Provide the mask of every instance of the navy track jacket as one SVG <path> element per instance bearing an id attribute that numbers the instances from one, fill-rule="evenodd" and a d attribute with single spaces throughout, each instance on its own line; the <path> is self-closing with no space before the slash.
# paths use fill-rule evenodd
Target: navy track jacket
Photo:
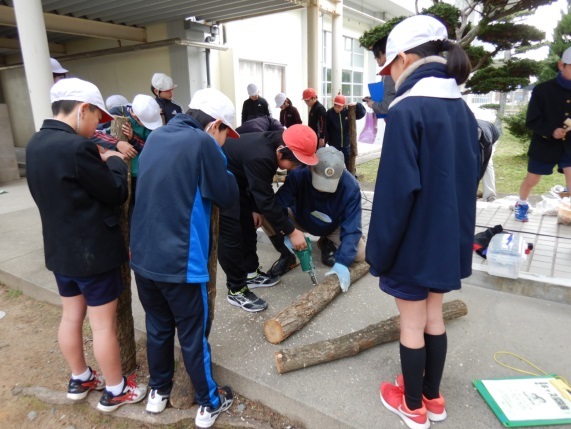
<path id="1" fill-rule="evenodd" d="M 473 114 L 463 100 L 455 82 L 445 72 L 445 64 L 431 63 L 418 66 L 400 85 L 389 111 L 377 179 L 366 250 L 366 257 L 372 275 L 385 277 L 396 282 L 444 290 L 460 289 L 460 280 L 471 274 L 476 205 L 476 194 L 480 166 L 477 124 Z"/>
<path id="2" fill-rule="evenodd" d="M 134 271 L 148 279 L 171 283 L 201 283 L 209 281 L 208 264 L 210 249 L 210 216 L 213 203 L 222 209 L 232 207 L 238 199 L 238 188 L 234 176 L 227 170 L 225 157 L 220 147 L 214 139 L 203 131 L 201 126 L 192 118 L 184 114 L 178 114 L 168 124 L 153 131 L 146 141 L 145 150 L 140 157 L 139 171 L 136 194 L 136 201 L 131 224 L 131 266 Z"/>

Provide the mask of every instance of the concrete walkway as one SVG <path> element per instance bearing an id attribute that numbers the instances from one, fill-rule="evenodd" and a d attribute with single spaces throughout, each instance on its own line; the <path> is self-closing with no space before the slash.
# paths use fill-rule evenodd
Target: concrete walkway
<path id="1" fill-rule="evenodd" d="M 378 397 L 380 381 L 393 379 L 400 369 L 397 343 L 383 345 L 349 358 L 282 375 L 277 374 L 273 358 L 275 351 L 343 335 L 398 314 L 393 299 L 379 291 L 376 278 L 369 275 L 352 285 L 348 293 L 341 295 L 303 329 L 278 346 L 268 344 L 263 334 L 263 323 L 312 287 L 308 276 L 299 269 L 289 272 L 276 287 L 255 290 L 271 304 L 264 313 L 249 314 L 226 303 L 225 277 L 219 268 L 215 319 L 210 339 L 217 379 L 234 387 L 238 392 L 302 423 L 308 428 L 404 428 L 400 420 L 382 406 Z M 500 366 L 493 361 L 493 353 L 504 349 L 523 356 L 548 372 L 571 377 L 568 340 L 571 323 L 571 243 L 571 228 L 556 225 L 556 219 L 532 214 L 528 224 L 515 223 L 509 209 L 499 202 L 478 204 L 477 224 L 486 227 L 501 223 L 506 229 L 523 231 L 526 240 L 535 243 L 535 251 L 522 269 L 521 279 L 516 281 L 487 276 L 486 261 L 474 256 L 474 275 L 466 280 L 461 291 L 448 294 L 446 300 L 461 299 L 468 305 L 469 314 L 448 324 L 449 348 L 442 389 L 447 401 L 448 419 L 434 426 L 445 428 L 498 428 L 502 427 L 472 385 L 474 379 L 517 376 L 515 372 Z M 59 300 L 54 279 L 44 266 L 40 219 L 24 179 L 0 187 L 8 193 L 0 194 L 0 282 L 22 290 L 32 297 L 57 304 Z M 261 264 L 268 269 L 278 255 L 263 239 L 258 247 Z M 137 331 L 144 334 L 144 317 L 134 288 L 133 309 Z M 369 228 L 371 194 L 364 194 L 364 230 Z M 320 280 L 326 271 L 316 250 L 314 255 Z"/>

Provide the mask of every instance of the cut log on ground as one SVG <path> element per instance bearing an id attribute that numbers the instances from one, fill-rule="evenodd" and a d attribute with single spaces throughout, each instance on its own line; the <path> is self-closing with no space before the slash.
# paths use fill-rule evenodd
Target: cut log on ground
<path id="1" fill-rule="evenodd" d="M 264 333 L 267 340 L 273 344 L 278 344 L 303 327 L 317 314 L 323 310 L 328 304 L 342 292 L 340 286 L 339 281 L 336 275 L 332 275 L 326 277 L 323 281 L 314 287 L 308 292 L 300 297 L 295 301 L 271 319 L 267 320 L 264 325 Z M 349 268 L 352 284 L 369 272 L 369 266 L 365 261 L 353 263 Z"/>
<path id="2" fill-rule="evenodd" d="M 399 339 L 400 333 L 400 319 L 398 315 L 378 323 L 370 325 L 363 329 L 340 337 L 290 349 L 283 349 L 275 352 L 274 356 L 278 373 L 281 374 L 315 365 L 355 355 L 372 347 Z M 468 311 L 465 303 L 459 299 L 443 304 L 443 314 L 445 322 L 466 315 Z"/>

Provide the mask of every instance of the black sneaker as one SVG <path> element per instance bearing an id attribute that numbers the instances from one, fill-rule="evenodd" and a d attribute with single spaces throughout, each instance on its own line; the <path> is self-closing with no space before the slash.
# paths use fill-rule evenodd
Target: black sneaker
<path id="1" fill-rule="evenodd" d="M 73 400 L 80 400 L 85 398 L 91 390 L 102 390 L 105 386 L 105 382 L 103 376 L 97 373 L 97 371 L 91 369 L 91 367 L 87 367 L 91 370 L 91 376 L 89 380 L 83 381 L 71 378 L 69 379 L 67 398 Z"/>
<path id="2" fill-rule="evenodd" d="M 275 262 L 270 269 L 267 274 L 269 277 L 278 278 L 284 275 L 298 265 L 297 260 L 294 254 L 289 252 L 288 251 L 289 255 L 281 255 L 279 259 Z"/>
<path id="3" fill-rule="evenodd" d="M 110 412 L 115 410 L 124 404 L 137 403 L 144 399 L 146 392 L 146 386 L 137 384 L 135 377 L 137 377 L 133 374 L 127 378 L 123 377 L 124 381 L 124 387 L 122 392 L 118 395 L 114 395 L 107 390 L 105 390 L 97 406 L 97 409 L 103 412 Z"/>
<path id="4" fill-rule="evenodd" d="M 337 248 L 332 241 L 325 237 L 321 237 L 318 241 L 318 246 L 321 251 L 322 258 L 322 263 L 327 266 L 332 267 L 335 263 L 335 255 Z"/>
<path id="5" fill-rule="evenodd" d="M 239 307 L 248 312 L 259 312 L 265 310 L 268 306 L 267 302 L 258 297 L 246 286 L 239 291 L 238 292 L 228 291 L 227 300 L 231 305 Z"/>
<path id="6" fill-rule="evenodd" d="M 233 402 L 233 392 L 230 386 L 223 386 L 218 388 L 220 403 L 219 407 L 213 410 L 209 407 L 200 405 L 195 420 L 195 425 L 200 428 L 208 428 L 214 425 L 215 421 L 219 415 L 229 409 Z"/>
<path id="7" fill-rule="evenodd" d="M 276 285 L 280 281 L 280 277 L 271 276 L 263 272 L 258 268 L 255 273 L 252 277 L 248 277 L 247 284 L 250 289 L 264 287 L 268 287 Z"/>

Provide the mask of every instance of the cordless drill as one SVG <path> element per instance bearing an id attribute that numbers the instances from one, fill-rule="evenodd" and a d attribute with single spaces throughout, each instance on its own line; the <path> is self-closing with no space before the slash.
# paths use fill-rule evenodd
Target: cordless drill
<path id="1" fill-rule="evenodd" d="M 299 258 L 301 266 L 303 272 L 307 272 L 309 275 L 313 284 L 316 285 L 318 284 L 315 272 L 315 267 L 312 258 L 312 247 L 310 239 L 307 237 L 305 237 L 307 245 L 306 249 L 300 251 L 294 250 L 294 254 Z"/>

